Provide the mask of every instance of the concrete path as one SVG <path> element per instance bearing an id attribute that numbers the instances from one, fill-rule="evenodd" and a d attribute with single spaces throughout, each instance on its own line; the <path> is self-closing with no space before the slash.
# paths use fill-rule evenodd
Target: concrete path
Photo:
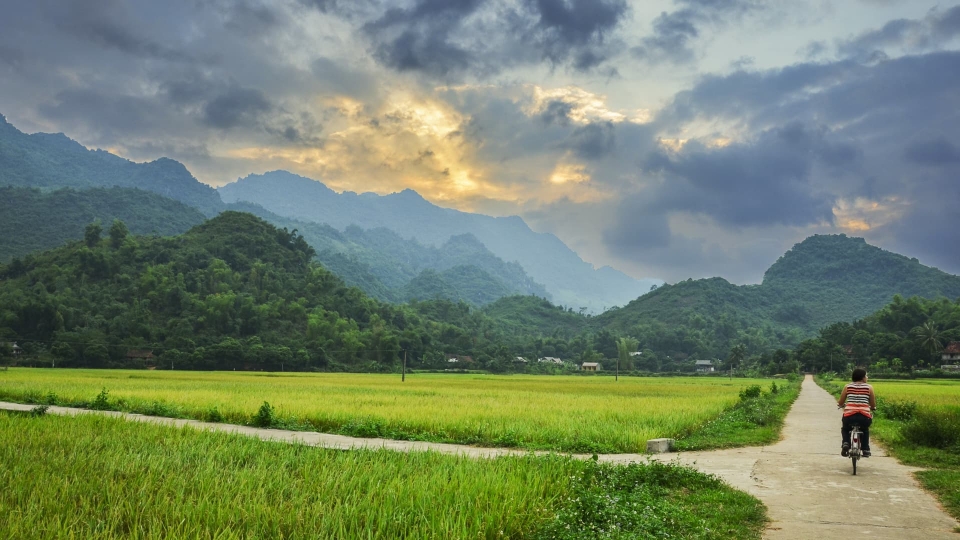
<path id="1" fill-rule="evenodd" d="M 772 521 L 763 537 L 771 539 L 845 539 L 862 537 L 889 539 L 929 539 L 940 538 L 960 540 L 960 534 L 953 532 L 958 523 L 943 511 L 933 496 L 923 491 L 910 473 L 919 469 L 903 466 L 884 452 L 881 446 L 871 441 L 873 457 L 859 461 L 857 476 L 852 476 L 851 460 L 840 456 L 840 413 L 836 407 L 836 400 L 807 376 L 800 395 L 786 418 L 781 441 L 770 446 L 714 451 L 659 455 L 658 460 L 673 460 L 719 476 L 735 487 L 758 497 L 767 507 Z"/>
<path id="2" fill-rule="evenodd" d="M 833 397 L 818 387 L 809 376 L 804 382 L 801 393 L 786 419 L 781 441 L 771 446 L 712 451 L 663 454 L 653 457 L 643 454 L 608 454 L 599 456 L 600 461 L 612 463 L 646 462 L 651 459 L 677 462 L 720 477 L 733 486 L 757 497 L 767 506 L 772 521 L 763 537 L 771 539 L 789 538 L 793 540 L 812 538 L 823 540 L 863 537 L 889 539 L 918 539 L 945 538 L 960 540 L 960 535 L 953 532 L 957 523 L 941 510 L 934 498 L 922 490 L 910 474 L 917 469 L 904 466 L 886 455 L 877 443 L 872 443 L 873 457 L 861 461 L 857 476 L 852 476 L 850 460 L 839 456 L 840 416 Z M 384 448 L 399 451 L 429 451 L 483 458 L 511 455 L 529 455 L 529 451 L 499 448 L 482 448 L 450 444 L 358 438 L 329 434 L 269 429 L 105 411 L 94 411 L 51 406 L 47 413 L 62 415 L 100 414 L 149 423 L 247 435 L 269 441 L 290 442 L 335 449 Z M 28 411 L 34 406 L 0 402 L 0 409 Z M 590 455 L 573 455 L 586 460 Z"/>

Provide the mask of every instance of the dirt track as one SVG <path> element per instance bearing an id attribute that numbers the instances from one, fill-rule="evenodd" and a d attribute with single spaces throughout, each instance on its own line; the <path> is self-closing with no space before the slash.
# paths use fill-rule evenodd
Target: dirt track
<path id="1" fill-rule="evenodd" d="M 873 443 L 873 457 L 861 461 L 857 476 L 852 476 L 850 460 L 839 456 L 840 416 L 833 398 L 808 377 L 796 402 L 787 417 L 782 440 L 771 446 L 657 455 L 656 460 L 678 462 L 721 477 L 735 487 L 756 496 L 766 504 L 772 521 L 764 536 L 771 539 L 788 538 L 792 540 L 811 539 L 824 540 L 860 537 L 891 539 L 923 539 L 940 538 L 960 540 L 960 534 L 953 532 L 958 523 L 941 510 L 934 498 L 922 490 L 911 475 L 912 469 L 887 456 L 879 445 Z M 111 412 L 98 412 L 50 406 L 49 413 L 62 415 L 103 414 L 139 421 L 176 426 L 188 425 L 201 429 L 242 434 L 272 441 L 295 442 L 330 448 L 386 448 L 399 451 L 431 450 L 443 453 L 483 457 L 529 453 L 521 450 L 473 447 L 447 444 L 355 438 L 337 435 L 257 428 Z M 643 462 L 652 458 L 642 454 L 599 455 L 601 461 L 614 463 Z M 0 402 L 0 409 L 30 410 L 32 406 Z"/>

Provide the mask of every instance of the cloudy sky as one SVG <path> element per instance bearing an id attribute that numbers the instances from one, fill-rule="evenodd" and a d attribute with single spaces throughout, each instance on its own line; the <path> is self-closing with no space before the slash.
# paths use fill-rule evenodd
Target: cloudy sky
<path id="1" fill-rule="evenodd" d="M 535 230 L 553 232 L 595 266 L 609 264 L 635 276 L 676 280 L 719 275 L 737 283 L 758 283 L 765 268 L 793 244 L 814 233 L 845 233 L 960 274 L 960 3 L 913 0 L 419 0 L 71 0 L 6 1 L 0 21 L 0 112 L 20 130 L 62 132 L 90 147 L 104 148 L 139 162 L 166 156 L 182 161 L 202 181 L 217 186 L 249 174 L 284 169 L 320 180 L 336 190 L 391 192 L 411 187 L 438 205 L 495 215 L 522 215 Z"/>

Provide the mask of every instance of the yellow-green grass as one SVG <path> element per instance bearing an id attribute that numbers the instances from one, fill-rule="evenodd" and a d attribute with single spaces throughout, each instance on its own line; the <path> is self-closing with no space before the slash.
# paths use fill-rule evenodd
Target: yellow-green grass
<path id="1" fill-rule="evenodd" d="M 241 436 L 135 423 L 94 415 L 71 417 L 0 414 L 0 538 L 34 539 L 61 538 L 125 539 L 346 538 L 648 538 L 758 538 L 765 521 L 764 507 L 757 500 L 704 475 L 672 465 L 609 466 L 554 456 L 480 459 L 434 454 L 360 450 L 342 451 L 266 442 Z"/>
<path id="2" fill-rule="evenodd" d="M 505 376 L 418 374 L 402 382 L 394 375 L 364 374 L 281 374 L 271 373 L 22 369 L 0 373 L 0 399 L 28 402 L 53 401 L 59 404 L 91 403 L 102 388 L 108 391 L 111 407 L 123 410 L 206 419 L 214 407 L 226 422 L 247 423 L 263 402 L 269 402 L 279 417 L 306 429 L 355 435 L 566 451 L 635 452 L 644 450 L 647 439 L 689 433 L 691 427 L 705 423 L 736 403 L 739 391 L 749 385 L 766 383 L 750 379 L 694 378 L 632 378 L 537 376 Z"/>
<path id="3" fill-rule="evenodd" d="M 889 401 L 915 401 L 920 405 L 927 407 L 960 407 L 960 380 L 938 379 L 919 379 L 915 380 L 870 380 L 877 396 Z"/>

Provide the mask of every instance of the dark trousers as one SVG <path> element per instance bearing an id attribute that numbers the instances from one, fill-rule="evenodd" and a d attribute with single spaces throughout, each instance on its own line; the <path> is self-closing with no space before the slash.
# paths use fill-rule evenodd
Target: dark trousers
<path id="1" fill-rule="evenodd" d="M 850 444 L 851 438 L 851 432 L 854 425 L 859 425 L 861 430 L 861 449 L 864 451 L 870 451 L 869 438 L 869 428 L 872 423 L 872 418 L 866 416 L 860 413 L 857 413 L 852 415 L 843 417 L 841 430 L 843 443 Z"/>

